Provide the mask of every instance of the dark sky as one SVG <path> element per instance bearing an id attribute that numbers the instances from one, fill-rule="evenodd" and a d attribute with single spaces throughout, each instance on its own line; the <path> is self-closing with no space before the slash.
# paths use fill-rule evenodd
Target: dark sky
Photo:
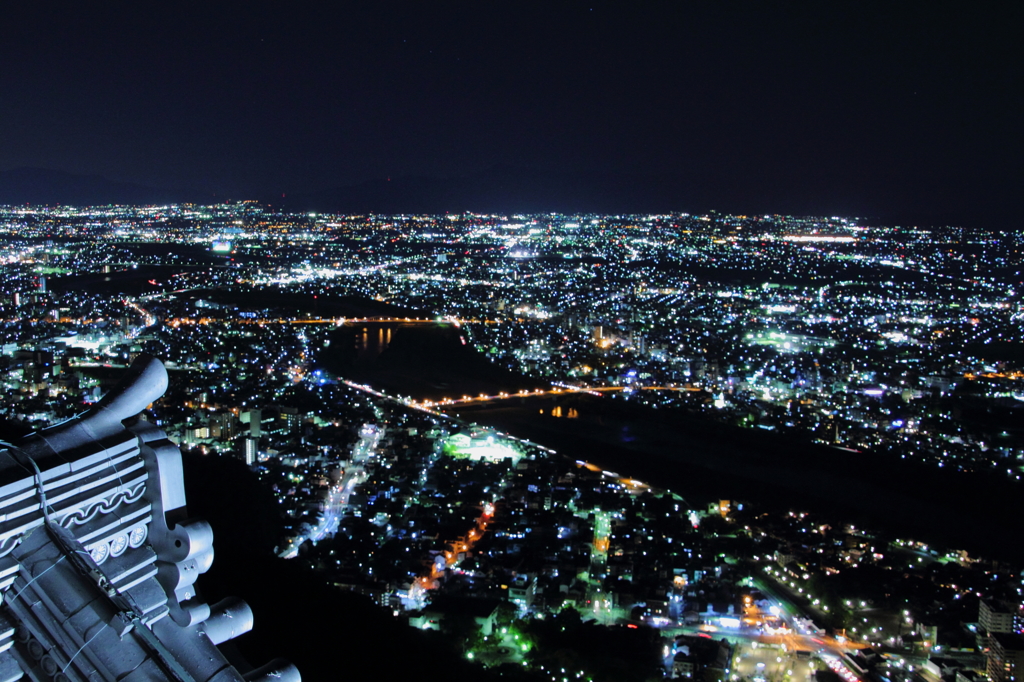
<path id="1" fill-rule="evenodd" d="M 686 2 L 682 0 L 603 2 L 345 2 L 150 2 L 6 3 L 0 14 L 0 170 L 37 166 L 162 187 L 191 187 L 238 194 L 300 192 L 388 177 L 473 175 L 502 164 L 568 175 L 598 173 L 648 182 L 680 195 L 680 207 L 713 199 L 720 210 L 895 215 L 973 216 L 1020 229 L 1024 212 L 1022 3 L 1018 2 Z"/>

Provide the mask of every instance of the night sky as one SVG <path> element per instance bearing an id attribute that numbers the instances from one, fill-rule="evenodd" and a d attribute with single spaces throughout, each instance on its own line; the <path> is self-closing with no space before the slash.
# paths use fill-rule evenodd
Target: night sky
<path id="1" fill-rule="evenodd" d="M 560 178 L 600 176 L 638 187 L 637 196 L 662 198 L 648 210 L 708 210 L 920 217 L 1020 229 L 1024 224 L 1023 2 L 639 2 L 476 2 L 462 4 L 429 2 L 211 3 L 145 2 L 7 3 L 0 13 L 0 170 L 40 167 L 165 188 L 197 188 L 243 198 L 309 192 L 373 180 L 470 177 L 499 168 Z"/>

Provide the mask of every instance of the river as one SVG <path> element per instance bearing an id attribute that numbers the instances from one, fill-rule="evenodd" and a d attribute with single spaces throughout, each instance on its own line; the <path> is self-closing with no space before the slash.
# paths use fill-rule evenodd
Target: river
<path id="1" fill-rule="evenodd" d="M 621 398 L 577 396 L 532 398 L 453 409 L 452 413 L 467 421 L 494 426 L 509 433 L 555 449 L 573 459 L 583 460 L 682 495 L 693 506 L 720 499 L 746 500 L 777 509 L 797 508 L 820 512 L 834 519 L 879 528 L 901 537 L 908 537 L 990 556 L 1017 559 L 1023 551 L 1007 539 L 1024 533 L 1024 513 L 1016 487 L 994 476 L 974 476 L 933 469 L 880 455 L 809 444 L 767 432 L 720 425 L 708 417 L 667 415 L 627 403 Z M 551 416 L 556 405 L 565 416 L 571 406 L 577 418 Z"/>

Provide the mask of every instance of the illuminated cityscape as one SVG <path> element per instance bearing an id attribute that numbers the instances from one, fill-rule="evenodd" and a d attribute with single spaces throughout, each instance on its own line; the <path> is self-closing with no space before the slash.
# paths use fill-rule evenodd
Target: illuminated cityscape
<path id="1" fill-rule="evenodd" d="M 382 681 L 451 682 L 1023 682 L 1024 633 L 1024 3 L 788 1 L 234 2 L 198 3 L 6 3 L 0 21 L 0 447 L 0 682 Z"/>
<path id="2" fill-rule="evenodd" d="M 5 285 L 0 308 L 2 415 L 10 439 L 74 416 L 99 400 L 140 353 L 161 358 L 169 373 L 169 390 L 141 414 L 178 444 L 188 461 L 231 460 L 266 493 L 283 525 L 273 553 L 335 589 L 365 597 L 403 627 L 441 631 L 471 675 L 543 680 L 685 678 L 758 682 L 800 682 L 833 674 L 853 680 L 1013 679 L 1024 624 L 1017 503 L 1024 464 L 1024 305 L 1024 235 L 976 228 L 896 226 L 855 218 L 710 213 L 645 215 L 533 214 L 352 215 L 286 212 L 261 202 L 202 205 L 0 208 L 0 265 Z"/>

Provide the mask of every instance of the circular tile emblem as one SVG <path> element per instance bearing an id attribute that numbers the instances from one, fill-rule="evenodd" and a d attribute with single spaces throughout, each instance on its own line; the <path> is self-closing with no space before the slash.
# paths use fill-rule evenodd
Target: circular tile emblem
<path id="1" fill-rule="evenodd" d="M 103 563 L 108 557 L 110 553 L 110 548 L 106 542 L 99 542 L 87 548 L 93 561 L 98 565 Z"/>
<path id="2" fill-rule="evenodd" d="M 145 541 L 148 534 L 148 530 L 146 526 L 139 526 L 130 531 L 128 538 L 128 543 L 131 548 L 139 548 Z"/>
<path id="3" fill-rule="evenodd" d="M 110 554 L 115 557 L 119 556 L 125 552 L 129 545 L 129 538 L 128 534 L 122 534 L 113 539 L 110 544 Z"/>

